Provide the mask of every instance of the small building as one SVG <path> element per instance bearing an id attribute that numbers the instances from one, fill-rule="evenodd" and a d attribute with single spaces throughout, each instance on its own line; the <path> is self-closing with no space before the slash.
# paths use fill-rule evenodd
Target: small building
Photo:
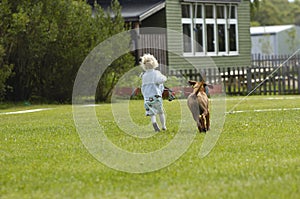
<path id="1" fill-rule="evenodd" d="M 119 0 L 122 10 L 122 15 L 126 22 L 132 23 L 132 28 L 137 30 L 139 41 L 133 42 L 138 45 L 146 41 L 157 42 L 157 44 L 166 48 L 165 52 L 157 51 L 149 52 L 157 56 L 160 63 L 170 66 L 176 70 L 187 69 L 192 66 L 186 63 L 191 63 L 198 68 L 203 66 L 207 67 L 210 63 L 206 62 L 208 58 L 213 60 L 215 66 L 219 67 L 248 66 L 251 64 L 250 14 L 250 4 L 249 0 Z M 138 30 L 146 27 L 158 27 L 169 31 L 153 33 L 150 35 Z M 111 0 L 101 0 L 97 1 L 101 7 L 106 8 L 111 2 Z M 137 54 L 137 58 L 146 51 L 140 50 Z M 176 31 L 182 35 L 174 35 L 171 31 Z"/>
<path id="2" fill-rule="evenodd" d="M 252 47 L 251 52 L 252 54 L 273 55 L 289 55 L 293 53 L 300 48 L 300 26 L 290 25 L 279 25 L 277 26 L 267 26 L 251 27 L 250 31 L 251 33 L 251 37 Z"/>

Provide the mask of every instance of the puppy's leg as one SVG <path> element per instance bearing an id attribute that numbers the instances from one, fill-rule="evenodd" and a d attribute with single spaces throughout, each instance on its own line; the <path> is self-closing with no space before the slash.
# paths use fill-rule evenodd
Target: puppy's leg
<path id="1" fill-rule="evenodd" d="M 207 125 L 206 123 L 207 127 L 207 130 L 211 129 L 210 128 L 210 115 L 208 110 L 208 113 L 206 117 L 206 119 Z"/>
<path id="2" fill-rule="evenodd" d="M 201 132 L 202 126 L 201 127 L 201 122 L 199 112 L 199 110 L 195 109 L 191 109 L 192 114 L 193 118 L 197 124 L 197 129 L 198 127 L 199 132 Z"/>
<path id="3" fill-rule="evenodd" d="M 205 123 L 206 125 L 205 116 L 203 114 L 201 115 L 199 115 L 200 130 L 200 132 L 204 132 L 204 134 L 207 130 L 206 129 Z"/>

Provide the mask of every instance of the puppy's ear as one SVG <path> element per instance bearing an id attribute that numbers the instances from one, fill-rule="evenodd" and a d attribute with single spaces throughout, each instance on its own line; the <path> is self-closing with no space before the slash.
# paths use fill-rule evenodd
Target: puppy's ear
<path id="1" fill-rule="evenodd" d="M 193 84 L 194 86 L 197 82 L 193 80 L 189 80 L 188 83 L 193 86 Z"/>

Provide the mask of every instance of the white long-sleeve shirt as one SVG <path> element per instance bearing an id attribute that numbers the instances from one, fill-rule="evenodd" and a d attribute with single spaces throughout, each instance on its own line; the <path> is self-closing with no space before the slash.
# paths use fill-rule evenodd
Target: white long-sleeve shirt
<path id="1" fill-rule="evenodd" d="M 156 95 L 162 96 L 162 94 L 164 89 L 164 85 L 163 84 L 167 79 L 160 71 L 152 69 L 147 69 L 149 70 L 146 70 L 142 77 L 142 87 L 141 89 L 144 99 L 147 99 Z"/>

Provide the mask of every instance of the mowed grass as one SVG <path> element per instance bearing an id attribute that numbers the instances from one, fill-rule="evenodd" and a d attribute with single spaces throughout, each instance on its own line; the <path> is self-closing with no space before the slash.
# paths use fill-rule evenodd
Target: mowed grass
<path id="1" fill-rule="evenodd" d="M 216 145 L 207 157 L 199 159 L 199 152 L 205 135 L 198 133 L 194 141 L 185 154 L 169 166 L 154 172 L 135 174 L 117 171 L 107 167 L 95 159 L 82 144 L 74 124 L 71 105 L 50 106 L 32 106 L 22 109 L 52 108 L 41 112 L 8 115 L 2 113 L 22 110 L 20 106 L 0 110 L 0 190 L 0 198 L 138 198 L 252 198 L 300 198 L 300 110 L 294 108 L 300 108 L 300 96 L 252 96 L 247 98 L 236 107 L 236 111 L 247 110 L 247 112 L 227 114 L 223 131 Z M 117 125 L 111 112 L 111 104 L 102 104 L 96 107 L 97 115 L 107 133 L 108 138 L 121 147 L 127 150 L 147 152 L 159 149 L 172 140 L 178 130 L 179 117 L 178 104 L 176 100 L 172 102 L 164 101 L 167 117 L 168 130 L 157 134 L 149 139 L 139 139 L 123 134 Z M 141 125 L 148 125 L 149 119 L 144 114 L 142 101 L 131 101 L 130 106 L 132 120 Z M 238 97 L 227 97 L 226 105 L 229 112 L 242 98 Z M 189 131 L 197 131 L 195 123 L 191 123 Z M 262 112 L 253 112 L 260 109 L 270 111 Z M 289 110 L 274 110 L 284 108 Z"/>

